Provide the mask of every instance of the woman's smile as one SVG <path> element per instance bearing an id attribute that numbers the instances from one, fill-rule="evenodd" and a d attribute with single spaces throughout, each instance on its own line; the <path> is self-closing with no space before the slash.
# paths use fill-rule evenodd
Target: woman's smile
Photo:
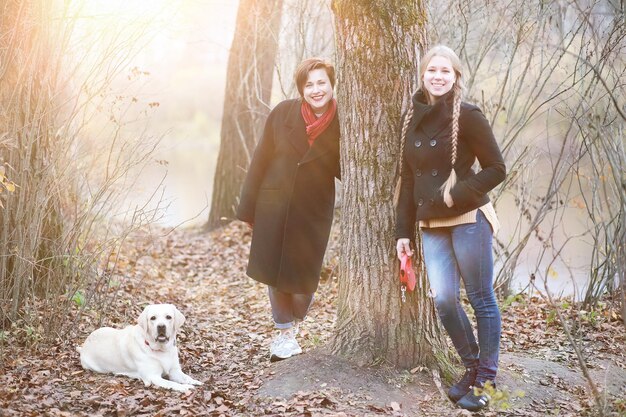
<path id="1" fill-rule="evenodd" d="M 451 90 L 456 80 L 456 75 L 453 68 L 452 63 L 448 58 L 440 56 L 434 56 L 430 61 L 423 76 L 424 87 L 435 99 L 445 94 Z"/>
<path id="2" fill-rule="evenodd" d="M 313 110 L 315 114 L 319 116 L 327 110 L 333 97 L 332 85 L 329 79 L 327 72 L 323 69 L 315 69 L 309 72 L 308 77 L 303 89 L 303 97 Z"/>

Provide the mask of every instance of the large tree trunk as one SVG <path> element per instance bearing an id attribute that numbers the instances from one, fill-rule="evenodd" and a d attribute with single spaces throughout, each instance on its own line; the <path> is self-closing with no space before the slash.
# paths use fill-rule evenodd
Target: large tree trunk
<path id="1" fill-rule="evenodd" d="M 402 303 L 394 238 L 395 216 L 392 198 L 394 187 L 399 174 L 401 109 L 406 107 L 416 83 L 420 49 L 424 49 L 426 13 L 423 2 L 412 0 L 373 0 L 364 5 L 350 0 L 334 0 L 333 5 L 337 25 L 338 83 L 338 100 L 340 104 L 342 142 L 341 146 L 343 193 L 340 280 L 337 323 L 331 346 L 333 353 L 348 356 L 359 364 L 388 363 L 404 368 L 420 365 L 437 368 L 446 361 L 448 350 L 437 321 L 432 300 L 427 295 L 427 284 L 421 260 L 418 254 L 418 285 L 415 292 L 408 294 L 406 303 Z"/>
<path id="2" fill-rule="evenodd" d="M 239 194 L 252 153 L 269 111 L 280 21 L 283 0 L 241 0 L 238 10 L 235 33 L 229 57 L 220 146 L 213 187 L 211 209 L 207 226 L 209 230 L 219 227 L 234 219 Z"/>

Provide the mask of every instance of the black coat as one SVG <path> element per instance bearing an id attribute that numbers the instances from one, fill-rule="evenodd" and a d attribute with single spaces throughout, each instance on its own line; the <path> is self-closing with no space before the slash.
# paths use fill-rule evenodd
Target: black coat
<path id="1" fill-rule="evenodd" d="M 459 130 L 457 146 L 457 159 L 454 166 L 457 176 L 457 182 L 450 192 L 454 205 L 449 208 L 445 205 L 440 188 L 451 173 L 451 147 L 452 93 L 445 94 L 433 105 L 427 105 L 425 97 L 419 90 L 413 98 L 414 112 L 408 127 L 404 148 L 400 197 L 397 209 L 396 238 L 414 238 L 416 221 L 457 216 L 477 208 L 489 202 L 487 193 L 503 181 L 507 175 L 503 158 L 488 121 L 478 107 L 462 102 L 459 120 Z M 472 167 L 477 158 L 482 169 L 476 173 Z"/>
<path id="2" fill-rule="evenodd" d="M 329 127 L 309 147 L 304 120 L 301 114 L 301 99 L 281 101 L 272 111 L 266 122 L 264 132 L 255 150 L 243 187 L 237 213 L 238 219 L 254 224 L 247 274 L 254 279 L 277 288 L 284 292 L 299 294 L 316 292 L 334 213 L 335 177 L 340 177 L 339 151 L 339 139 L 340 135 L 338 117 L 334 118 Z"/>

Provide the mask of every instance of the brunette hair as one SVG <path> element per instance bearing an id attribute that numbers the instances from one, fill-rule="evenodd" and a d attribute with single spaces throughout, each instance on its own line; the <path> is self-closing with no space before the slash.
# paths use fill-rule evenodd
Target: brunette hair
<path id="1" fill-rule="evenodd" d="M 309 72 L 316 69 L 324 69 L 326 72 L 330 81 L 332 89 L 334 88 L 336 79 L 334 66 L 328 61 L 322 58 L 314 57 L 303 60 L 296 69 L 294 77 L 298 91 L 301 97 L 303 96 L 303 90 L 307 80 Z"/>
<path id="2" fill-rule="evenodd" d="M 422 58 L 419 67 L 420 80 L 419 86 L 426 97 L 429 104 L 433 104 L 435 100 L 432 96 L 424 87 L 423 76 L 432 58 L 438 56 L 449 59 L 454 70 L 456 79 L 452 88 L 453 94 L 452 125 L 451 139 L 450 160 L 452 169 L 449 176 L 445 182 L 441 187 L 441 191 L 445 198 L 450 196 L 450 191 L 455 184 L 457 179 L 456 173 L 454 167 L 457 157 L 457 148 L 459 129 L 459 120 L 463 89 L 462 66 L 459 58 L 453 50 L 446 46 L 442 45 L 437 45 L 426 52 Z M 404 148 L 408 126 L 413 114 L 413 101 L 410 100 L 402 128 L 401 141 L 401 158 L 404 158 Z M 396 193 L 399 198 L 399 186 Z"/>

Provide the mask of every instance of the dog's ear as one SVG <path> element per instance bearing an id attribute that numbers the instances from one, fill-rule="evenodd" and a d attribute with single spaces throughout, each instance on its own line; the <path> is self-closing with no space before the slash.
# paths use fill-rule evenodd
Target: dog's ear
<path id="1" fill-rule="evenodd" d="M 177 332 L 180 327 L 182 326 L 185 321 L 185 316 L 175 307 L 174 306 L 175 314 L 174 312 L 175 320 L 174 322 L 175 326 L 175 331 Z"/>
<path id="2" fill-rule="evenodd" d="M 148 306 L 146 306 L 140 315 L 137 320 L 137 323 L 142 329 L 147 336 L 148 333 L 148 319 L 149 321 L 148 312 Z"/>

